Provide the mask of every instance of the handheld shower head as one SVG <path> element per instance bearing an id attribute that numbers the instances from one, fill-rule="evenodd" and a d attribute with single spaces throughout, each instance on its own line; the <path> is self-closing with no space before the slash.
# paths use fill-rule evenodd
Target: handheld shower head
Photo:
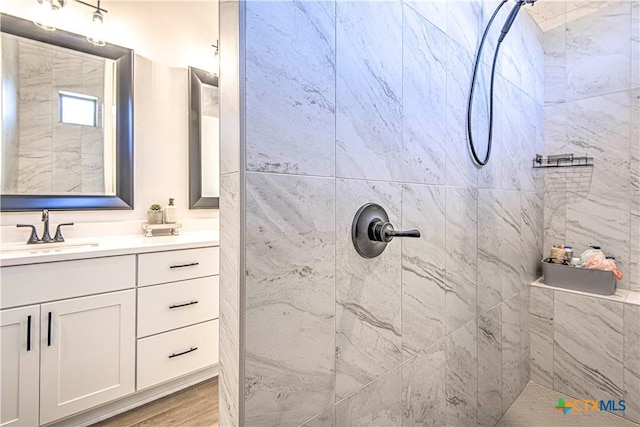
<path id="1" fill-rule="evenodd" d="M 515 20 L 517 15 L 519 12 L 521 7 L 525 4 L 529 4 L 534 5 L 536 0 L 516 0 L 516 3 L 506 20 L 501 31 L 501 35 L 499 36 L 498 43 L 503 41 Z"/>
<path id="2" fill-rule="evenodd" d="M 482 35 L 474 63 L 467 107 L 467 136 L 471 155 L 477 166 L 481 167 L 486 165 L 490 158 L 492 148 L 493 116 L 493 96 L 495 75 L 499 49 L 503 40 L 513 24 L 520 9 L 525 4 L 534 4 L 536 0 L 515 0 L 516 3 L 510 12 L 504 24 L 496 45 L 491 70 L 491 76 L 489 92 L 488 130 L 487 145 L 486 152 L 482 160 L 478 155 L 474 141 L 472 127 L 472 117 L 473 101 L 478 70 L 484 44 L 492 24 L 501 9 L 509 0 L 501 0 L 488 22 Z"/>

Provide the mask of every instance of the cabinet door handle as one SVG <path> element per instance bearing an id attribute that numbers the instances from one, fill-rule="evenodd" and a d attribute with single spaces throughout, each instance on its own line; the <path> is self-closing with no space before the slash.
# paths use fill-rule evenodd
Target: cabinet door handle
<path id="1" fill-rule="evenodd" d="M 199 262 L 194 262 L 190 263 L 177 265 L 172 265 L 168 268 L 172 269 L 190 267 L 199 265 Z"/>
<path id="2" fill-rule="evenodd" d="M 169 306 L 169 309 L 171 309 L 188 306 L 191 305 L 198 304 L 198 300 L 194 300 L 187 303 L 179 304 L 174 304 Z"/>
<path id="3" fill-rule="evenodd" d="M 179 356 L 196 351 L 197 349 L 198 351 L 198 347 L 193 347 L 188 350 L 178 353 L 174 353 L 168 356 L 170 358 L 178 357 Z"/>
<path id="4" fill-rule="evenodd" d="M 27 319 L 27 351 L 31 351 L 31 333 L 32 321 L 32 317 L 30 314 Z"/>
<path id="5" fill-rule="evenodd" d="M 49 312 L 48 315 L 48 329 L 47 342 L 47 346 L 51 346 L 52 340 L 52 312 Z"/>

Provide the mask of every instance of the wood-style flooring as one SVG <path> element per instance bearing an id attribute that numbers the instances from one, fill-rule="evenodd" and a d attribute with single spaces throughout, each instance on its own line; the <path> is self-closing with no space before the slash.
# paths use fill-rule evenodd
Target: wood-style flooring
<path id="1" fill-rule="evenodd" d="M 176 426 L 203 427 L 218 426 L 218 381 L 217 377 L 189 387 L 180 391 L 103 421 L 93 425 L 95 427 L 132 427 L 153 426 L 172 427 Z"/>

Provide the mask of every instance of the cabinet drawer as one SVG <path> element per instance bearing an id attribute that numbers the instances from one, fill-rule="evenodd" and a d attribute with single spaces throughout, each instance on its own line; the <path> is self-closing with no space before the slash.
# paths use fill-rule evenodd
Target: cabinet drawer
<path id="1" fill-rule="evenodd" d="M 219 251 L 217 247 L 203 248 L 172 251 L 144 254 L 138 255 L 138 286 L 144 286 L 190 279 L 218 274 L 219 270 Z"/>
<path id="2" fill-rule="evenodd" d="M 172 283 L 146 287 L 138 289 L 138 338 L 143 337 L 205 321 L 214 319 L 219 317 L 218 291 L 219 281 L 219 275 Z"/>
<path id="3" fill-rule="evenodd" d="M 138 340 L 137 375 L 137 389 L 140 390 L 211 365 L 218 362 L 218 319 Z"/>
<path id="4" fill-rule="evenodd" d="M 127 289 L 135 287 L 135 255 L 98 258 L 8 267 L 3 267 L 0 272 L 2 282 L 0 302 L 1 308 L 5 308 L 102 293 Z"/>

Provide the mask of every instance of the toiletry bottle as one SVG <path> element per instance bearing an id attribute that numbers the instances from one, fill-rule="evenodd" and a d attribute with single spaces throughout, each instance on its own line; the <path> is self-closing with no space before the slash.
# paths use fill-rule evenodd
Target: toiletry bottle
<path id="1" fill-rule="evenodd" d="M 565 251 L 564 264 L 569 264 L 571 261 L 573 257 L 573 248 L 570 246 L 565 246 Z"/>
<path id="2" fill-rule="evenodd" d="M 168 206 L 164 206 L 164 221 L 165 223 L 172 224 L 177 222 L 176 215 L 176 208 L 174 205 L 174 199 L 170 197 Z"/>

